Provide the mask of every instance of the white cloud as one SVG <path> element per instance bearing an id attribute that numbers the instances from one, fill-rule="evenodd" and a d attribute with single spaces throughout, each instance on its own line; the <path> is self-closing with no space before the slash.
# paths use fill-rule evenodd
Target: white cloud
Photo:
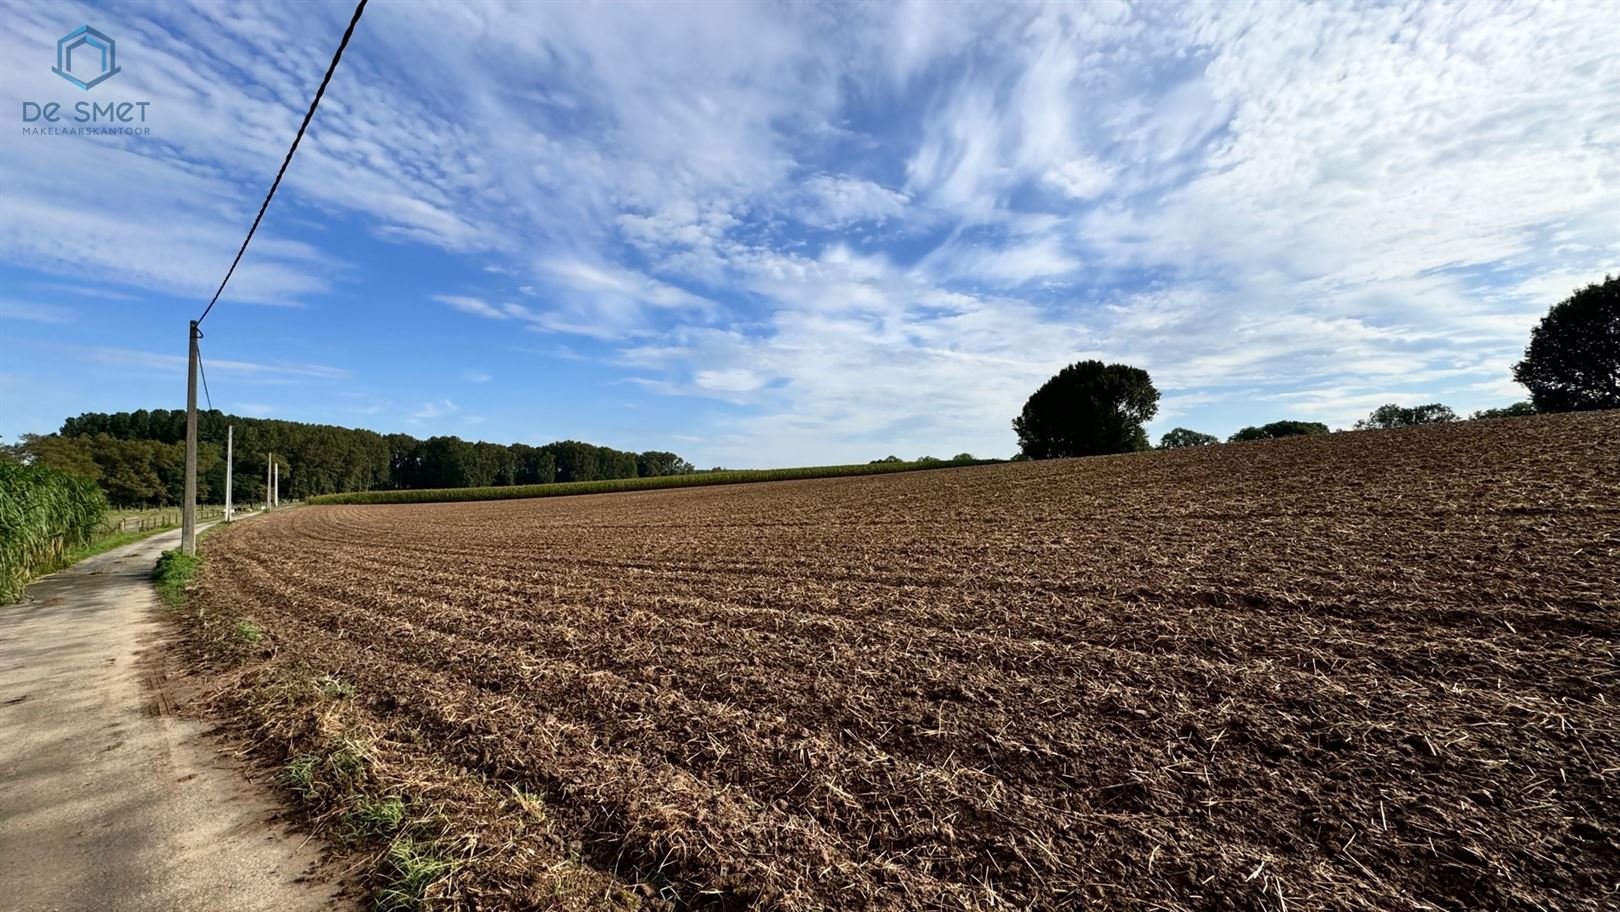
<path id="1" fill-rule="evenodd" d="M 459 311 L 491 319 L 501 320 L 508 319 L 509 313 L 502 309 L 492 305 L 479 298 L 459 295 L 435 295 L 434 300 L 447 305 Z"/>
<path id="2" fill-rule="evenodd" d="M 486 383 L 492 380 L 493 376 L 487 372 L 475 369 L 468 369 L 462 373 L 462 379 L 468 382 L 475 383 Z"/>
<path id="3" fill-rule="evenodd" d="M 873 182 L 844 176 L 817 175 L 802 184 L 810 204 L 798 214 L 802 221 L 821 227 L 834 228 L 865 221 L 881 222 L 901 215 L 910 199 L 905 194 L 891 190 Z"/>
<path id="4" fill-rule="evenodd" d="M 1044 179 L 1070 196 L 1080 200 L 1088 200 L 1099 196 L 1108 190 L 1116 173 L 1115 167 L 1088 157 L 1070 160 L 1054 166 L 1045 172 Z"/>
<path id="5" fill-rule="evenodd" d="M 424 402 L 418 409 L 411 412 L 407 418 L 407 423 L 416 424 L 425 421 L 450 415 L 460 411 L 459 407 L 453 402 L 447 398 L 440 398 Z"/>
<path id="6" fill-rule="evenodd" d="M 395 4 L 373 7 L 227 299 L 295 304 L 339 293 L 355 272 L 339 236 L 353 224 L 411 250 L 425 244 L 462 258 L 474 274 L 434 300 L 465 313 L 550 334 L 580 336 L 651 389 L 742 404 L 750 413 L 707 436 L 735 464 L 748 452 L 870 454 L 863 448 L 1008 452 L 1010 414 L 1046 373 L 1089 353 L 1146 365 L 1166 391 L 1167 413 L 1297 390 L 1344 390 L 1339 398 L 1263 400 L 1326 414 L 1391 390 L 1494 399 L 1537 314 L 1620 257 L 1620 107 L 1620 68 L 1602 7 L 1581 4 L 1510 7 L 1451 2 L 1344 5 L 949 5 L 922 2 L 844 6 Z M 0 145 L 0 260 L 200 299 L 218 280 L 274 169 L 327 53 L 293 37 L 341 25 L 342 9 L 267 5 L 180 10 L 164 28 L 132 10 L 123 26 L 147 63 L 119 77 L 165 114 L 156 143 L 37 142 L 18 136 Z M 60 26 L 61 6 L 13 4 L 0 58 L 34 59 Z M 0 89 L 5 105 L 53 92 L 47 67 L 20 68 Z M 225 36 L 242 49 L 229 60 L 196 51 Z"/>
<path id="7" fill-rule="evenodd" d="M 51 324 L 63 324 L 72 322 L 76 319 L 72 310 L 56 305 L 34 301 L 25 301 L 8 298 L 0 298 L 0 319 L 8 319 Z"/>

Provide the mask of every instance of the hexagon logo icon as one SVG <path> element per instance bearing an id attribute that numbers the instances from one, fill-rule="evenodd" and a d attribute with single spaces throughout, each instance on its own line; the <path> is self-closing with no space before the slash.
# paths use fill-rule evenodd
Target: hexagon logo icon
<path id="1" fill-rule="evenodd" d="M 57 41 L 57 61 L 52 71 L 85 91 L 121 72 L 116 64 L 116 45 L 112 38 L 85 24 Z"/>

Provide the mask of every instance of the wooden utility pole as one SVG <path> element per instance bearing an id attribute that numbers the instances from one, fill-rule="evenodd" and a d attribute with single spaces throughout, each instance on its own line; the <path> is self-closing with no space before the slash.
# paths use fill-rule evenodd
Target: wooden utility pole
<path id="1" fill-rule="evenodd" d="M 232 520 L 233 507 L 232 502 L 233 441 L 233 426 L 227 426 L 227 445 L 225 479 L 225 500 L 224 521 L 228 523 Z"/>
<path id="2" fill-rule="evenodd" d="M 181 524 L 181 551 L 187 555 L 194 555 L 196 551 L 196 504 L 197 482 L 197 384 L 200 332 L 197 320 L 189 323 L 188 358 L 187 411 L 185 454 L 184 489 Z"/>
<path id="3" fill-rule="evenodd" d="M 273 508 L 272 499 L 272 488 L 274 457 L 273 452 L 267 452 L 266 484 L 265 491 L 265 506 L 266 512 L 270 512 Z"/>

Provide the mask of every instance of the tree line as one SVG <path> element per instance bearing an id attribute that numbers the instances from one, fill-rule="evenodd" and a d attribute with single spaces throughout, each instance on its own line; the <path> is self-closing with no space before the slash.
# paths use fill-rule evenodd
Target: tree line
<path id="1" fill-rule="evenodd" d="M 661 451 L 629 452 L 573 440 L 558 441 L 540 446 L 467 441 L 453 436 L 416 437 L 328 425 L 234 416 L 212 409 L 198 412 L 198 500 L 218 504 L 224 499 L 226 427 L 233 427 L 233 497 L 239 504 L 264 500 L 267 453 L 280 464 L 281 497 L 299 500 L 321 494 L 424 488 L 501 486 L 690 474 L 695 467 L 674 453 Z M 120 506 L 165 506 L 179 504 L 183 494 L 185 411 L 160 409 L 110 413 L 87 413 L 67 419 L 56 435 L 29 435 L 5 449 L 14 460 L 53 468 L 96 481 L 111 502 Z"/>
<path id="2" fill-rule="evenodd" d="M 1523 359 L 1513 367 L 1514 378 L 1528 389 L 1531 399 L 1505 407 L 1475 411 L 1473 419 L 1516 417 L 1548 412 L 1620 408 L 1620 278 L 1606 276 L 1603 282 L 1588 285 L 1552 307 L 1533 331 Z M 1143 425 L 1157 414 L 1159 394 L 1146 371 L 1129 365 L 1089 360 L 1066 366 L 1033 393 L 1013 423 L 1023 460 L 1133 452 L 1151 448 Z M 1463 419 L 1442 403 L 1405 406 L 1390 402 L 1355 423 L 1353 430 L 1374 430 L 1448 423 Z M 1239 442 L 1331 433 L 1323 422 L 1283 420 L 1239 429 L 1227 442 Z M 1219 444 L 1217 436 L 1178 426 L 1162 436 L 1158 448 L 1171 449 Z"/>

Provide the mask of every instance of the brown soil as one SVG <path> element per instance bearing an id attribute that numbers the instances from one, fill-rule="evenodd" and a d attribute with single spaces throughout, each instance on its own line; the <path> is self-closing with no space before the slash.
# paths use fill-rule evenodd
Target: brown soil
<path id="1" fill-rule="evenodd" d="M 215 535 L 198 604 L 206 618 L 252 617 L 271 645 L 231 672 L 220 706 L 240 715 L 272 761 L 343 729 L 371 737 L 390 786 L 433 808 L 461 867 L 433 891 L 444 904 L 487 908 L 633 905 L 777 909 L 1613 909 L 1620 870 L 1620 411 L 877 477 L 475 504 L 308 508 Z M 341 713 L 310 708 L 265 683 L 326 673 L 356 685 Z"/>

